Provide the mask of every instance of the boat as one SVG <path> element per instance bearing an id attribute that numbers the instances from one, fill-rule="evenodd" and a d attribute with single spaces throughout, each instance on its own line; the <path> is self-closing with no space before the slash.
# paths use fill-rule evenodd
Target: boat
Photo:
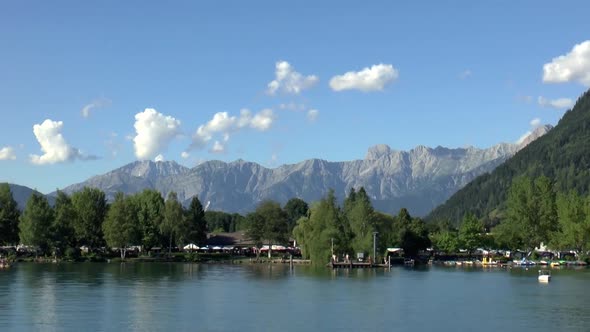
<path id="1" fill-rule="evenodd" d="M 561 265 L 559 261 L 553 261 L 550 263 L 550 267 L 554 268 L 555 267 L 560 267 Z"/>
<path id="2" fill-rule="evenodd" d="M 543 283 L 547 283 L 551 281 L 551 272 L 548 270 L 539 270 L 538 281 Z"/>
<path id="3" fill-rule="evenodd" d="M 513 262 L 515 266 L 532 266 L 536 265 L 535 261 L 527 260 L 524 258 L 521 260 L 514 260 Z"/>
<path id="4" fill-rule="evenodd" d="M 494 266 L 498 265 L 498 262 L 494 260 L 493 259 L 492 257 L 488 256 L 484 256 L 482 262 L 480 263 L 484 266 Z"/>
<path id="5" fill-rule="evenodd" d="M 413 259 L 406 258 L 404 261 L 404 265 L 407 266 L 414 266 L 415 264 L 415 260 Z"/>

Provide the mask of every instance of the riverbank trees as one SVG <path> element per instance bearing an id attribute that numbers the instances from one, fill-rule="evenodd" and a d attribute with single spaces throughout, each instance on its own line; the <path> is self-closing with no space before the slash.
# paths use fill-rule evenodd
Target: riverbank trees
<path id="1" fill-rule="evenodd" d="M 424 250 L 430 245 L 430 241 L 425 223 L 421 219 L 412 217 L 406 209 L 401 209 L 398 215 L 393 217 L 375 211 L 363 187 L 357 191 L 352 188 L 344 203 L 343 209 L 339 207 L 333 191 L 311 207 L 309 216 L 300 218 L 294 230 L 293 234 L 302 249 L 302 253 L 306 258 L 310 258 L 313 264 L 324 264 L 329 260 L 331 255 L 355 257 L 358 252 L 372 256 L 374 236 L 375 236 L 377 251 L 378 255 L 382 255 L 387 247 L 401 247 L 408 256 L 416 256 L 420 250 Z"/>
<path id="2" fill-rule="evenodd" d="M 3 182 L 0 186 L 0 245 L 8 245 L 17 244 L 19 240 L 19 231 L 18 226 L 20 213 L 17 207 L 17 204 L 13 197 L 8 184 Z"/>

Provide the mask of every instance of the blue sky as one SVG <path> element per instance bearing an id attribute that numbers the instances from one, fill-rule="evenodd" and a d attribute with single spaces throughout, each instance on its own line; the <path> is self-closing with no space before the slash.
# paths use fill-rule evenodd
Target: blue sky
<path id="1" fill-rule="evenodd" d="M 590 84 L 590 22 L 587 18 L 590 6 L 586 1 L 568 2 L 567 8 L 555 1 L 439 2 L 347 1 L 175 1 L 171 3 L 136 1 L 106 1 L 93 3 L 80 1 L 10 1 L 0 4 L 0 113 L 3 119 L 0 134 L 0 179 L 49 192 L 140 159 L 165 158 L 190 167 L 209 159 L 232 161 L 240 158 L 272 167 L 316 157 L 333 161 L 362 159 L 370 145 L 387 144 L 395 149 L 408 150 L 418 145 L 456 147 L 486 147 L 502 142 L 514 142 L 538 123 L 556 124 L 564 112 Z"/>

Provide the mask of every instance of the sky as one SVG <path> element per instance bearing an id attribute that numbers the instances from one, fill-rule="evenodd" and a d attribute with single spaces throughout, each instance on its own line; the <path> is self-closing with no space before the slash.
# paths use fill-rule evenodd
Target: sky
<path id="1" fill-rule="evenodd" d="M 210 159 L 230 162 L 242 158 L 271 168 L 312 158 L 339 161 L 362 159 L 371 145 L 386 144 L 396 150 L 409 150 L 417 146 L 488 147 L 503 142 L 516 142 L 538 125 L 556 123 L 590 85 L 590 2 L 572 1 L 566 4 L 555 1 L 299 1 L 219 1 L 100 1 L 3 1 L 0 6 L 0 181 L 28 186 L 47 193 L 138 160 L 173 160 L 190 168 Z"/>

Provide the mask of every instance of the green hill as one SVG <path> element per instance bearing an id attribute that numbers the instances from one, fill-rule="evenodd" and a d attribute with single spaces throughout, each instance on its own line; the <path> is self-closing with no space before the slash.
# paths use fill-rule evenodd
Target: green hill
<path id="1" fill-rule="evenodd" d="M 466 213 L 471 212 L 480 217 L 490 224 L 495 224 L 504 208 L 508 190 L 514 178 L 521 176 L 528 176 L 532 178 L 544 175 L 553 180 L 556 190 L 563 192 L 574 189 L 583 194 L 588 194 L 590 183 L 590 90 L 587 90 L 578 100 L 572 110 L 566 112 L 555 128 L 545 135 L 534 141 L 492 172 L 478 177 L 456 193 L 443 204 L 434 209 L 427 217 L 427 221 L 448 220 L 457 225 Z"/>

